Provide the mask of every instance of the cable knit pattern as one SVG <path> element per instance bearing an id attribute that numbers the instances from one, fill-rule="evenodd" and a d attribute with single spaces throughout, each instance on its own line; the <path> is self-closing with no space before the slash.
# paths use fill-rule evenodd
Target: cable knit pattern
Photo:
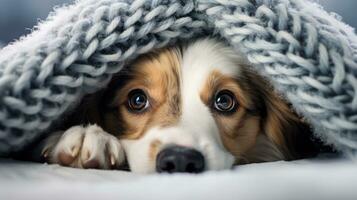
<path id="1" fill-rule="evenodd" d="M 0 155 L 6 155 L 19 150 L 43 134 L 65 113 L 71 111 L 84 94 L 95 92 L 106 85 L 114 73 L 119 72 L 125 63 L 143 53 L 183 40 L 210 34 L 219 35 L 237 50 L 244 53 L 257 71 L 268 78 L 279 92 L 292 103 L 295 109 L 311 123 L 317 136 L 322 138 L 327 143 L 335 144 L 336 148 L 350 155 L 356 155 L 357 145 L 357 38 L 352 29 L 343 23 L 335 16 L 327 13 L 315 3 L 305 0 L 198 0 L 194 1 L 172 0 L 81 0 L 72 5 L 61 8 L 52 14 L 29 35 L 6 47 L 0 51 Z"/>

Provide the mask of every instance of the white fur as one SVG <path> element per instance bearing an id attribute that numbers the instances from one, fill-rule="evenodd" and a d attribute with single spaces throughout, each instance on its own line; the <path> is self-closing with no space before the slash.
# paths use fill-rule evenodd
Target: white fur
<path id="1" fill-rule="evenodd" d="M 80 126 L 74 126 L 69 129 L 63 133 L 59 133 L 54 135 L 48 139 L 47 145 L 44 150 L 49 152 L 49 158 L 52 163 L 60 163 L 59 158 L 60 153 L 64 153 L 75 158 L 71 166 L 73 167 L 82 168 L 85 162 L 91 160 L 97 160 L 99 163 L 99 167 L 105 169 L 112 168 L 112 166 L 120 166 L 124 161 L 124 152 L 122 147 L 118 139 L 111 135 L 107 133 L 101 128 L 96 125 L 90 125 L 86 127 Z"/>
<path id="2" fill-rule="evenodd" d="M 240 75 L 240 64 L 246 61 L 242 58 L 230 48 L 212 39 L 204 39 L 191 44 L 184 50 L 180 61 L 181 67 L 181 88 L 182 114 L 177 124 L 171 127 L 161 128 L 157 127 L 149 129 L 141 138 L 134 140 L 122 140 L 121 143 L 123 145 L 130 168 L 134 172 L 148 173 L 155 172 L 155 159 L 150 158 L 149 153 L 150 147 L 153 141 L 158 140 L 161 142 L 161 149 L 168 145 L 172 144 L 194 148 L 204 155 L 206 165 L 204 170 L 218 170 L 231 168 L 234 162 L 234 156 L 225 149 L 220 138 L 219 131 L 214 119 L 208 107 L 204 104 L 200 98 L 200 93 L 209 75 L 212 71 L 216 70 L 223 74 L 232 75 Z M 104 155 L 105 143 L 116 140 L 97 126 L 90 126 L 86 128 L 78 126 L 70 129 L 65 132 L 55 147 L 52 155 L 56 160 L 58 152 L 62 151 L 79 156 L 73 151 L 77 151 L 82 144 L 81 151 L 90 151 L 91 155 L 99 159 L 104 167 L 109 165 L 103 159 L 108 155 Z M 117 161 L 121 163 L 123 155 L 112 150 L 111 153 L 115 153 Z M 122 151 L 120 144 L 117 142 L 115 146 L 117 151 Z M 81 160 L 89 159 L 83 153 Z M 81 167 L 79 163 L 76 167 Z"/>
<path id="3" fill-rule="evenodd" d="M 181 88 L 182 112 L 179 123 L 173 127 L 165 128 L 155 128 L 147 131 L 144 137 L 137 140 L 123 140 L 122 143 L 124 147 L 131 170 L 137 172 L 147 173 L 155 171 L 155 160 L 150 160 L 148 155 L 150 146 L 153 140 L 158 140 L 164 145 L 160 148 L 173 144 L 194 148 L 199 151 L 204 155 L 206 165 L 205 170 L 218 170 L 231 168 L 234 162 L 234 157 L 224 147 L 220 138 L 219 131 L 214 119 L 208 107 L 202 101 L 199 96 L 210 73 L 215 70 L 227 75 L 239 75 L 240 71 L 238 63 L 244 62 L 233 50 L 226 46 L 213 40 L 206 39 L 201 40 L 189 45 L 183 52 L 181 62 L 180 60 L 182 77 Z"/>

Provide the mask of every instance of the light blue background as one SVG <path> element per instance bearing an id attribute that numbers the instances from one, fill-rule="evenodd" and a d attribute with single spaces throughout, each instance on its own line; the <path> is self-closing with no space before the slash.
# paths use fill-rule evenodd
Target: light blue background
<path id="1" fill-rule="evenodd" d="M 71 2 L 74 0 L 0 0 L 0 42 L 5 44 L 18 38 L 22 35 L 30 32 L 30 29 L 36 24 L 39 19 L 45 19 L 49 12 L 52 10 L 53 6 Z M 327 10 L 335 12 L 342 16 L 344 21 L 354 27 L 357 27 L 357 0 L 315 0 L 324 6 Z"/>

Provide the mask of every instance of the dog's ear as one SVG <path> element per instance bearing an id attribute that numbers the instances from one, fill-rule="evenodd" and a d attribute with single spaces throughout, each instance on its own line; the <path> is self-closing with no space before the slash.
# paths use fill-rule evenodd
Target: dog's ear
<path id="1" fill-rule="evenodd" d="M 294 155 L 294 139 L 297 133 L 296 133 L 302 124 L 300 120 L 296 114 L 292 110 L 286 102 L 271 89 L 268 93 L 264 92 L 264 96 L 265 112 L 266 110 L 265 116 L 262 120 L 262 124 L 264 132 L 269 139 L 278 147 L 287 159 L 292 159 Z"/>
<path id="2" fill-rule="evenodd" d="M 262 116 L 261 127 L 262 131 L 273 144 L 275 144 L 287 160 L 298 158 L 308 155 L 314 154 L 317 150 L 311 139 L 311 131 L 309 126 L 298 116 L 289 103 L 280 96 L 278 94 L 267 80 L 255 72 L 250 70 L 246 72 L 249 79 L 254 88 L 250 89 L 255 91 L 256 101 L 260 106 L 260 113 Z"/>
<path id="3" fill-rule="evenodd" d="M 323 143 L 316 138 L 313 137 L 312 129 L 307 123 L 302 120 L 285 100 L 279 96 L 274 92 L 270 92 L 265 100 L 266 112 L 266 116 L 263 120 L 264 131 L 268 138 L 278 146 L 281 150 L 287 160 L 294 159 L 299 159 L 303 158 L 316 156 L 324 146 Z M 331 151 L 330 147 L 326 147 L 327 151 Z"/>

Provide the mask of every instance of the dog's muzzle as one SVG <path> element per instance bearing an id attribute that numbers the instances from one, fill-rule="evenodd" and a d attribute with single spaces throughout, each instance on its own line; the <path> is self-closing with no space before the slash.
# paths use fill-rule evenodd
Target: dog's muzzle
<path id="1" fill-rule="evenodd" d="M 165 148 L 157 155 L 156 162 L 156 171 L 160 173 L 164 172 L 169 173 L 174 173 L 178 172 L 185 173 L 199 173 L 204 171 L 205 165 L 204 156 L 198 151 L 194 149 L 189 148 L 180 146 L 170 146 Z"/>

